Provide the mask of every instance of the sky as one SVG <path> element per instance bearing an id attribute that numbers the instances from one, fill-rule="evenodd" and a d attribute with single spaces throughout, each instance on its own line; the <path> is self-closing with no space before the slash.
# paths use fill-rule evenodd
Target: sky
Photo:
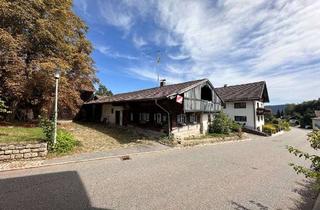
<path id="1" fill-rule="evenodd" d="M 89 28 L 87 36 L 92 43 L 94 50 L 92 54 L 100 81 L 115 93 L 120 93 L 158 86 L 158 75 L 169 84 L 205 78 L 209 79 L 215 87 L 261 81 L 266 81 L 270 98 L 270 104 L 297 103 L 307 100 L 320 99 L 320 1 L 308 0 L 157 0 L 74 0 L 73 10 L 85 21 Z"/>

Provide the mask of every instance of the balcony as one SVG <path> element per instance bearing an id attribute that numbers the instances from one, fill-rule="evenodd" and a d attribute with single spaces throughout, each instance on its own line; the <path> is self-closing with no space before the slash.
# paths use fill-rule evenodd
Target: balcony
<path id="1" fill-rule="evenodd" d="M 271 110 L 263 108 L 257 108 L 256 113 L 258 115 L 262 115 L 271 114 Z"/>
<path id="2" fill-rule="evenodd" d="M 221 110 L 221 105 L 218 103 L 214 103 L 210 101 L 198 99 L 191 99 L 185 98 L 184 101 L 184 111 L 187 112 L 216 112 Z"/>

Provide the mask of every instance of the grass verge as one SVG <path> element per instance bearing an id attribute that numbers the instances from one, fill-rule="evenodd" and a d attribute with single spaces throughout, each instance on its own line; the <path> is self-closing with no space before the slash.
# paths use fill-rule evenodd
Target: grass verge
<path id="1" fill-rule="evenodd" d="M 0 143 L 4 143 L 32 141 L 44 140 L 45 138 L 44 133 L 43 133 L 41 128 L 37 127 L 30 127 L 10 126 L 0 126 Z"/>

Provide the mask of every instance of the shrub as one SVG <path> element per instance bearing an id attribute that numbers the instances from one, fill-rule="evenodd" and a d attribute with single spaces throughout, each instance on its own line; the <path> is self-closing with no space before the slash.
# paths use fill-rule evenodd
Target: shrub
<path id="1" fill-rule="evenodd" d="M 272 124 L 280 124 L 281 120 L 282 119 L 278 119 L 276 118 L 272 120 Z"/>
<path id="2" fill-rule="evenodd" d="M 66 153 L 70 151 L 76 146 L 78 145 L 78 142 L 77 142 L 72 134 L 64 130 L 59 129 L 57 132 L 57 141 L 53 148 L 53 151 L 60 154 L 62 153 Z"/>
<path id="3" fill-rule="evenodd" d="M 9 111 L 8 110 L 9 107 L 5 105 L 5 102 L 4 101 L 0 99 L 0 113 L 12 113 Z"/>
<path id="4" fill-rule="evenodd" d="M 281 129 L 287 131 L 291 130 L 290 129 L 290 123 L 289 122 L 285 120 L 281 120 L 280 125 Z"/>
<path id="5" fill-rule="evenodd" d="M 48 119 L 44 117 L 39 116 L 40 122 L 39 120 L 39 125 L 42 129 L 44 134 L 45 134 L 46 139 L 45 140 L 48 144 L 50 149 L 51 146 L 52 148 L 53 142 L 53 137 L 54 127 L 54 123 L 53 121 Z"/>
<path id="6" fill-rule="evenodd" d="M 288 151 L 296 156 L 305 158 L 306 159 L 311 161 L 311 167 L 307 168 L 303 166 L 296 165 L 292 163 L 288 164 L 293 167 L 295 171 L 299 174 L 301 173 L 305 175 L 306 178 L 314 178 L 316 181 L 316 187 L 319 191 L 320 189 L 320 156 L 316 155 L 312 155 L 308 153 L 304 152 L 292 147 L 293 146 L 288 146 Z M 319 150 L 320 148 L 320 130 L 318 131 L 314 131 L 308 134 L 308 140 L 311 146 L 314 150 Z"/>
<path id="7" fill-rule="evenodd" d="M 42 129 L 46 137 L 45 141 L 48 143 L 48 149 L 52 151 L 60 154 L 62 153 L 66 153 L 72 150 L 78 143 L 72 134 L 64 130 L 58 129 L 57 134 L 56 143 L 54 146 L 53 142 L 54 122 L 46 118 L 42 117 L 40 117 L 40 121 L 39 125 Z"/>
<path id="8" fill-rule="evenodd" d="M 209 132 L 211 133 L 228 134 L 231 132 L 230 125 L 230 120 L 224 113 L 220 112 L 220 113 L 216 115 L 212 123 L 209 128 Z"/>
<path id="9" fill-rule="evenodd" d="M 222 112 L 220 112 L 220 113 L 216 115 L 211 124 L 209 127 L 209 133 L 227 134 L 231 134 L 230 133 L 233 129 L 233 121 L 229 119 L 227 115 Z"/>
<path id="10" fill-rule="evenodd" d="M 239 124 L 233 121 L 232 120 L 231 126 L 231 130 L 234 132 L 242 132 L 242 125 Z"/>
<path id="11" fill-rule="evenodd" d="M 264 125 L 262 129 L 263 131 L 264 132 L 270 135 L 271 135 L 275 133 L 276 133 L 277 129 L 276 128 L 273 124 L 268 124 Z"/>

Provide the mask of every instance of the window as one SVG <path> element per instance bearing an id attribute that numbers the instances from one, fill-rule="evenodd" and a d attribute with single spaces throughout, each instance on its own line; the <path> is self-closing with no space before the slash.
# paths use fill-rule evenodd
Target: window
<path id="1" fill-rule="evenodd" d="M 190 117 L 189 122 L 192 123 L 196 123 L 197 121 L 195 113 L 191 113 L 193 114 L 190 114 L 189 119 Z"/>
<path id="2" fill-rule="evenodd" d="M 114 113 L 114 109 L 112 107 L 111 111 L 112 115 Z"/>
<path id="3" fill-rule="evenodd" d="M 226 103 L 223 103 L 222 106 L 223 109 L 226 109 Z"/>
<path id="4" fill-rule="evenodd" d="M 156 116 L 156 122 L 159 124 L 161 124 L 162 120 L 161 122 L 161 113 L 157 113 Z"/>
<path id="5" fill-rule="evenodd" d="M 259 104 L 260 105 L 258 101 L 257 103 L 257 108 L 259 108 Z"/>
<path id="6" fill-rule="evenodd" d="M 186 114 L 179 114 L 181 115 L 177 115 L 177 122 L 178 124 L 182 124 L 182 125 L 186 123 Z"/>
<path id="7" fill-rule="evenodd" d="M 246 102 L 237 102 L 239 103 L 234 103 L 234 107 L 235 109 L 246 108 Z"/>
<path id="8" fill-rule="evenodd" d="M 165 122 L 167 121 L 167 116 L 166 115 L 162 115 L 162 121 Z"/>
<path id="9" fill-rule="evenodd" d="M 130 121 L 134 121 L 134 117 L 133 113 L 130 113 Z"/>
<path id="10" fill-rule="evenodd" d="M 139 116 L 139 120 L 142 121 L 148 122 L 149 120 L 149 113 L 140 113 Z"/>
<path id="11" fill-rule="evenodd" d="M 234 117 L 235 121 L 240 122 L 246 122 L 247 121 L 247 117 L 245 116 L 236 116 Z"/>

